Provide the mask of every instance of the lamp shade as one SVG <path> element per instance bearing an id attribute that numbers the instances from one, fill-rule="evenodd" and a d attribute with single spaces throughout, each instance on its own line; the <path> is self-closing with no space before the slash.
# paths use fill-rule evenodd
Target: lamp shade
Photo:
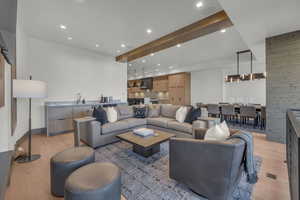
<path id="1" fill-rule="evenodd" d="M 33 80 L 13 80 L 13 97 L 18 98 L 43 98 L 47 97 L 47 86 L 45 82 Z"/>

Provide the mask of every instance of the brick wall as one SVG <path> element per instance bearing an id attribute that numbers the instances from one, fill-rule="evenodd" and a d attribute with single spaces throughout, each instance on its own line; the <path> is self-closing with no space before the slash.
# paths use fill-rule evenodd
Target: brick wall
<path id="1" fill-rule="evenodd" d="M 285 143 L 286 121 L 286 110 L 292 108 L 300 108 L 300 30 L 295 32 L 289 33 L 269 38 L 266 39 L 266 59 L 267 65 L 266 69 L 267 73 L 267 80 L 266 84 L 267 96 L 267 137 L 269 140 Z"/>

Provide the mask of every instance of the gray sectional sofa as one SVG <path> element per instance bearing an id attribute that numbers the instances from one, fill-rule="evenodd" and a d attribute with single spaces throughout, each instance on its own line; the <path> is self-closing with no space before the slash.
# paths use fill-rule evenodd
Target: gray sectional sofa
<path id="1" fill-rule="evenodd" d="M 175 119 L 177 108 L 178 110 L 180 106 L 165 104 L 160 105 L 154 105 L 159 107 L 156 114 L 149 108 L 145 118 L 135 118 L 132 106 L 121 105 L 116 107 L 116 109 L 118 112 L 118 121 L 111 123 L 107 123 L 103 125 L 94 118 L 90 118 L 86 120 L 82 120 L 78 123 L 75 131 L 80 131 L 80 139 L 85 143 L 94 148 L 108 144 L 119 140 L 115 136 L 121 133 L 127 132 L 137 128 L 144 127 L 175 133 L 177 136 L 185 138 L 193 138 L 193 132 L 195 128 L 199 128 L 199 123 L 188 124 L 190 123 L 182 123 L 179 122 Z"/>
<path id="2" fill-rule="evenodd" d="M 200 128 L 195 131 L 195 139 L 177 138 L 170 138 L 170 165 L 169 172 L 170 178 L 184 184 L 193 191 L 210 200 L 226 200 L 233 199 L 232 194 L 240 181 L 244 167 L 243 163 L 246 145 L 244 141 L 237 138 L 233 138 L 223 141 L 209 141 L 203 140 L 207 129 L 203 128 Z M 240 132 L 237 130 L 230 130 L 232 135 Z"/>

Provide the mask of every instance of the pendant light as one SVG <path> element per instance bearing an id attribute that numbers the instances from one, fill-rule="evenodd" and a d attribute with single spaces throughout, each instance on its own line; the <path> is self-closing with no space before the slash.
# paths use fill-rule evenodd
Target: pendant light
<path id="1" fill-rule="evenodd" d="M 230 83 L 234 82 L 247 81 L 251 81 L 257 79 L 265 79 L 267 75 L 266 76 L 266 72 L 262 73 L 253 73 L 253 54 L 251 50 L 243 50 L 245 51 L 241 51 L 237 52 L 237 74 L 231 75 L 226 76 L 225 78 L 225 82 L 230 82 Z M 239 58 L 240 54 L 244 54 L 245 53 L 250 53 L 250 74 L 244 74 L 240 75 L 240 69 L 239 71 L 240 64 L 240 60 Z"/>

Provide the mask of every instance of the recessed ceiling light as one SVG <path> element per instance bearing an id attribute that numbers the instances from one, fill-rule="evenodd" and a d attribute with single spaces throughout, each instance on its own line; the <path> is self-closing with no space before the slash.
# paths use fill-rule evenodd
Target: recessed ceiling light
<path id="1" fill-rule="evenodd" d="M 161 64 L 157 64 L 157 66 L 161 66 Z"/>
<path id="2" fill-rule="evenodd" d="M 226 29 L 223 29 L 219 32 L 224 33 L 226 32 Z"/>
<path id="3" fill-rule="evenodd" d="M 142 63 L 146 63 L 146 60 L 142 60 Z"/>
<path id="4" fill-rule="evenodd" d="M 129 62 L 129 66 L 132 66 L 131 62 L 130 64 Z"/>
<path id="5" fill-rule="evenodd" d="M 66 25 L 61 24 L 60 27 L 60 29 L 65 30 L 67 29 Z"/>
<path id="6" fill-rule="evenodd" d="M 150 56 L 154 56 L 154 53 L 151 53 Z"/>
<path id="7" fill-rule="evenodd" d="M 174 67 L 173 66 L 169 66 L 169 69 L 173 69 Z"/>
<path id="8" fill-rule="evenodd" d="M 94 45 L 98 48 L 100 45 L 98 44 Z"/>
<path id="9" fill-rule="evenodd" d="M 181 44 L 180 44 L 175 45 L 179 48 L 180 46 L 181 48 Z"/>
<path id="10" fill-rule="evenodd" d="M 155 69 L 155 71 L 159 71 L 159 69 Z"/>
<path id="11" fill-rule="evenodd" d="M 74 39 L 71 37 L 66 38 L 69 40 L 70 40 Z"/>
<path id="12" fill-rule="evenodd" d="M 124 48 L 127 46 L 125 44 L 121 44 L 121 47 Z"/>
<path id="13" fill-rule="evenodd" d="M 148 29 L 146 30 L 148 34 L 151 34 L 152 32 L 152 30 L 150 29 Z"/>
<path id="14" fill-rule="evenodd" d="M 120 53 L 122 51 L 118 50 L 117 49 L 117 53 Z"/>
<path id="15" fill-rule="evenodd" d="M 196 5 L 197 8 L 199 8 L 203 6 L 203 4 L 200 0 Z"/>

